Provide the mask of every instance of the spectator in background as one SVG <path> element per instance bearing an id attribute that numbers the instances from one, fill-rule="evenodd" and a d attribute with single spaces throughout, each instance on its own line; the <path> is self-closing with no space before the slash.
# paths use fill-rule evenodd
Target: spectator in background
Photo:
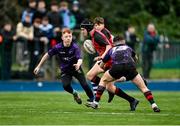
<path id="1" fill-rule="evenodd" d="M 33 70 L 39 59 L 41 53 L 42 55 L 44 52 L 44 45 L 48 43 L 48 39 L 47 37 L 43 37 L 43 33 L 41 31 L 39 27 L 41 23 L 41 19 L 37 18 L 35 19 L 34 20 L 33 26 L 34 30 L 34 38 L 32 42 L 29 46 L 30 52 L 30 58 L 29 71 L 28 69 L 31 78 L 32 80 L 33 74 Z"/>
<path id="2" fill-rule="evenodd" d="M 62 24 L 62 28 L 67 28 L 74 29 L 76 25 L 76 20 L 74 16 L 70 11 L 68 7 L 68 2 L 64 1 L 61 1 L 60 4 L 59 13 L 62 18 L 63 23 Z"/>
<path id="3" fill-rule="evenodd" d="M 81 23 L 84 19 L 84 16 L 85 18 L 83 11 L 82 13 L 82 9 L 81 11 L 79 7 L 79 2 L 76 0 L 73 2 L 72 9 L 72 13 L 75 17 L 76 21 L 76 24 L 74 29 L 80 29 L 80 25 Z"/>
<path id="4" fill-rule="evenodd" d="M 49 41 L 53 38 L 53 27 L 49 22 L 49 21 L 48 17 L 43 17 L 42 22 L 43 23 L 39 26 L 41 31 L 42 32 L 44 37 L 47 37 Z"/>
<path id="5" fill-rule="evenodd" d="M 158 35 L 156 30 L 154 24 L 150 23 L 149 25 L 148 23 L 147 29 L 144 33 L 144 38 L 142 46 L 142 66 L 143 74 L 145 78 L 149 78 L 150 76 L 150 72 L 152 67 L 153 53 L 156 49 L 157 46 L 159 42 L 159 35 Z"/>
<path id="6" fill-rule="evenodd" d="M 62 18 L 59 14 L 59 10 L 58 3 L 56 1 L 52 1 L 51 4 L 51 11 L 48 13 L 49 23 L 53 25 L 53 29 L 54 39 L 57 41 L 59 41 L 61 37 L 61 30 L 62 22 Z"/>
<path id="7" fill-rule="evenodd" d="M 124 35 L 125 41 L 126 39 L 126 44 L 134 50 L 135 50 L 135 45 L 138 41 L 138 39 L 135 33 L 135 27 L 131 26 L 128 26 L 128 28 Z"/>
<path id="8" fill-rule="evenodd" d="M 48 16 L 50 24 L 52 24 L 54 28 L 60 28 L 60 27 L 62 24 L 62 18 L 60 16 L 58 11 L 59 11 L 58 3 L 56 1 L 52 1 L 51 4 L 51 8 L 50 6 L 51 10 L 48 14 Z"/>
<path id="9" fill-rule="evenodd" d="M 31 24 L 32 24 L 34 16 L 34 14 L 36 11 L 36 0 L 29 0 L 28 7 L 28 8 L 23 11 L 22 14 L 21 21 L 24 22 L 25 20 L 25 18 L 27 14 L 30 15 Z"/>
<path id="10" fill-rule="evenodd" d="M 34 19 L 38 18 L 42 20 L 44 16 L 45 17 L 47 15 L 46 4 L 44 0 L 39 0 L 37 4 L 37 10 L 34 15 Z"/>
<path id="11" fill-rule="evenodd" d="M 17 41 L 23 43 L 24 55 L 27 55 L 28 53 L 28 42 L 32 41 L 34 36 L 33 33 L 33 26 L 31 24 L 31 16 L 27 14 L 25 17 L 25 21 L 23 22 L 19 22 L 17 25 L 16 33 L 17 39 Z M 19 54 L 19 55 L 16 56 L 19 57 L 20 57 L 20 56 L 22 53 L 21 51 Z M 20 47 L 18 51 L 23 48 Z M 21 60 L 23 59 L 18 59 Z"/>
<path id="12" fill-rule="evenodd" d="M 9 23 L 5 23 L 3 28 L 0 32 L 1 35 L 3 39 L 2 40 L 1 46 L 2 46 L 1 54 L 2 58 L 1 56 L 2 59 L 0 64 L 2 65 L 1 72 L 1 79 L 4 80 L 9 80 L 11 78 L 11 74 L 12 58 L 12 51 L 13 41 L 17 40 L 16 39 L 15 33 L 12 28 L 12 25 Z"/>

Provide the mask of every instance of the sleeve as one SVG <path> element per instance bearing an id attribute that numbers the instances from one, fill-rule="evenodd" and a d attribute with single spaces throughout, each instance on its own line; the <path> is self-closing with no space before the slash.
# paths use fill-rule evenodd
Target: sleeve
<path id="1" fill-rule="evenodd" d="M 33 39 L 34 37 L 34 28 L 32 26 L 29 28 L 29 32 L 28 37 L 29 39 Z"/>
<path id="2" fill-rule="evenodd" d="M 57 54 L 58 53 L 58 49 L 57 45 L 48 51 L 48 55 L 51 57 Z"/>
<path id="3" fill-rule="evenodd" d="M 22 31 L 22 27 L 23 29 L 22 23 L 18 23 L 17 26 L 16 31 L 16 35 L 19 37 L 23 37 L 21 36 L 26 37 L 26 36 Z"/>
<path id="4" fill-rule="evenodd" d="M 75 55 L 77 59 L 82 59 L 81 52 L 81 51 L 78 45 L 76 45 L 75 51 Z"/>
<path id="5" fill-rule="evenodd" d="M 97 32 L 95 32 L 94 38 L 96 42 L 100 45 L 109 45 L 109 43 L 104 39 L 102 35 Z"/>
<path id="6" fill-rule="evenodd" d="M 106 54 L 102 60 L 105 64 L 111 57 L 112 51 L 112 50 L 111 48 Z"/>

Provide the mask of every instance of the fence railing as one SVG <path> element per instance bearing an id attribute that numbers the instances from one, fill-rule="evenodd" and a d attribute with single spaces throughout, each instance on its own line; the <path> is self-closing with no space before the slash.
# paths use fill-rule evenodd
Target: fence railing
<path id="1" fill-rule="evenodd" d="M 179 62 L 180 58 L 180 42 L 171 42 L 169 48 L 165 48 L 164 44 L 162 43 L 159 44 L 157 49 L 154 54 L 153 64 L 164 64 L 168 62 L 166 61 L 171 61 L 171 60 Z M 23 68 L 23 70 L 27 70 L 29 68 L 27 68 L 29 61 L 29 59 L 26 59 L 26 61 L 20 61 L 23 63 L 22 64 L 18 66 L 18 62 L 20 57 L 21 59 L 22 60 L 24 59 L 19 55 L 23 53 L 22 52 L 21 46 L 17 45 L 20 43 L 15 43 L 13 50 L 13 70 L 17 70 L 21 71 Z M 43 68 L 45 72 L 45 77 L 46 79 L 50 79 L 52 80 L 56 79 L 57 75 L 57 68 L 59 67 L 57 63 L 57 58 L 53 57 L 49 62 L 51 63 L 46 63 L 43 67 Z M 83 36 L 81 35 L 79 30 L 75 31 L 74 32 L 75 36 L 78 41 L 80 46 L 82 47 L 82 43 L 84 40 Z M 89 63 L 88 65 L 89 61 L 85 61 L 87 62 L 84 62 L 83 66 L 88 69 Z M 85 57 L 86 60 L 93 59 L 91 58 L 87 58 L 90 55 L 86 55 L 86 59 Z M 47 46 L 45 46 L 45 51 L 47 51 Z M 172 68 L 174 67 L 178 67 L 176 66 L 172 66 Z M 138 48 L 140 48 L 139 46 Z"/>
<path id="2" fill-rule="evenodd" d="M 171 66 L 171 68 L 177 68 L 178 66 L 172 66 L 173 64 L 171 65 L 172 62 L 179 62 L 179 67 L 180 69 L 180 42 L 176 43 L 178 42 L 171 42 L 169 48 L 166 48 L 164 44 L 161 43 L 158 45 L 158 49 L 155 51 L 154 56 L 153 63 L 155 64 L 159 64 L 164 65 L 165 68 L 167 63 L 167 61 L 169 65 L 166 67 Z"/>

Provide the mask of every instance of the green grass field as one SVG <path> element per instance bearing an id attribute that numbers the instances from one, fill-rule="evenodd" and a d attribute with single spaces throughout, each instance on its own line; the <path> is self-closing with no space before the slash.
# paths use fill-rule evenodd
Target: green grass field
<path id="1" fill-rule="evenodd" d="M 139 92 L 132 92 L 128 91 L 128 93 L 140 100 L 140 103 L 137 108 L 136 112 L 129 112 L 129 104 L 125 101 L 117 97 L 116 96 L 112 103 L 107 103 L 107 94 L 106 92 L 102 98 L 102 100 L 100 105 L 101 109 L 95 110 L 88 108 L 83 104 L 81 105 L 76 104 L 73 100 L 72 96 L 67 93 L 63 92 L 2 92 L 0 94 L 0 125 L 6 125 L 10 124 L 23 125 L 29 124 L 34 125 L 40 124 L 53 125 L 55 124 L 60 125 L 121 125 L 125 124 L 138 125 L 142 124 L 147 125 L 159 125 L 163 124 L 168 125 L 176 125 L 180 124 L 180 92 L 153 92 L 156 100 L 161 109 L 161 113 L 154 113 L 151 109 L 149 103 L 145 99 L 143 95 Z M 80 93 L 84 103 L 87 98 L 84 93 Z"/>

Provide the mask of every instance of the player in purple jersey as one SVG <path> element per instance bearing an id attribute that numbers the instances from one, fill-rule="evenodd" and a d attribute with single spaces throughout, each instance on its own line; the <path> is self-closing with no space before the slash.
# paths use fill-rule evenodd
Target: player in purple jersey
<path id="1" fill-rule="evenodd" d="M 63 85 L 64 90 L 68 92 L 73 95 L 74 99 L 78 104 L 82 104 L 82 101 L 79 95 L 76 90 L 73 89 L 71 85 L 72 77 L 75 77 L 80 83 L 82 87 L 85 91 L 89 99 L 93 100 L 94 97 L 91 89 L 87 83 L 85 78 L 84 73 L 81 67 L 82 62 L 81 51 L 77 44 L 74 42 L 72 42 L 72 34 L 71 30 L 67 29 L 66 29 L 62 31 L 62 42 L 58 44 L 47 52 L 42 58 L 40 62 L 34 70 L 34 73 L 37 75 L 40 69 L 43 64 L 48 58 L 53 56 L 56 55 L 58 56 L 60 65 L 61 73 L 61 78 Z"/>
<path id="2" fill-rule="evenodd" d="M 138 87 L 145 96 L 148 101 L 149 101 L 154 112 L 160 112 L 160 110 L 156 104 L 154 100 L 153 96 L 150 90 L 148 89 L 139 73 L 136 71 L 135 60 L 136 60 L 135 56 L 136 56 L 134 51 L 129 47 L 125 44 L 125 40 L 120 36 L 116 36 L 114 40 L 115 47 L 111 48 L 106 55 L 102 60 L 102 61 L 100 65 L 102 68 L 105 62 L 106 63 L 109 59 L 110 57 L 112 60 L 112 66 L 109 70 L 105 72 L 101 79 L 99 84 L 94 102 L 93 102 L 88 106 L 95 109 L 98 108 L 98 104 L 103 93 L 109 83 L 114 81 L 118 79 L 123 76 L 126 77 L 127 81 L 130 80 Z"/>

